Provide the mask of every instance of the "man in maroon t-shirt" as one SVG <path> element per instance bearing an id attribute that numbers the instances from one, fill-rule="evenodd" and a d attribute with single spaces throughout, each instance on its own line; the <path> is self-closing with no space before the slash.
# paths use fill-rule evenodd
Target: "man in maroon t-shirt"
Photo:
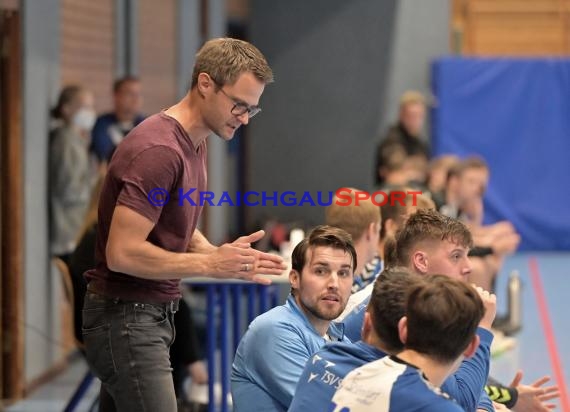
<path id="1" fill-rule="evenodd" d="M 265 86 L 273 81 L 272 72 L 261 52 L 249 43 L 227 38 L 208 41 L 197 54 L 190 90 L 182 100 L 168 109 L 147 119 L 134 129 L 118 147 L 110 163 L 100 199 L 96 253 L 97 267 L 85 273 L 88 284 L 83 317 L 83 330 L 87 359 L 91 368 L 103 383 L 101 391 L 101 410 L 176 412 L 176 403 L 169 359 L 169 348 L 174 338 L 173 317 L 180 295 L 179 286 L 180 278 L 199 276 L 242 279 L 262 283 L 268 283 L 260 274 L 280 274 L 285 268 L 281 258 L 252 249 L 251 244 L 264 236 L 262 230 L 218 247 L 212 245 L 196 228 L 201 209 L 198 195 L 206 189 L 206 138 L 213 133 L 228 141 L 233 137 L 235 130 L 260 111 L 258 104 Z"/>

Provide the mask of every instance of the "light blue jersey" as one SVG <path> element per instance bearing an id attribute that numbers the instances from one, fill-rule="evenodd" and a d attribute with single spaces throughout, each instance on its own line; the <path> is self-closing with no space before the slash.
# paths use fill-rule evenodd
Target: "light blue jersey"
<path id="1" fill-rule="evenodd" d="M 290 404 L 298 381 L 309 358 L 327 343 L 324 337 L 319 335 L 297 304 L 294 298 L 290 295 L 285 305 L 279 306 L 257 317 L 250 325 L 238 347 L 232 368 L 231 385 L 234 412 L 267 412 L 286 411 Z M 342 324 L 331 323 L 327 335 L 333 341 L 345 341 Z"/>

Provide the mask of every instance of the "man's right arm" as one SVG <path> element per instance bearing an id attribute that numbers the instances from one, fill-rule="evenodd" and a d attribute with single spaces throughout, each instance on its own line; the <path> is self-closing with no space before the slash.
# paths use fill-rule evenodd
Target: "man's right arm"
<path id="1" fill-rule="evenodd" d="M 154 226 L 153 222 L 138 213 L 123 205 L 116 205 L 112 219 L 106 249 L 107 264 L 111 270 L 147 279 L 168 279 L 184 277 L 209 276 L 220 278 L 234 278 L 265 283 L 270 283 L 257 275 L 262 274 L 279 275 L 284 268 L 280 257 L 260 252 L 249 246 L 255 239 L 264 236 L 262 231 L 240 238 L 236 242 L 222 245 L 210 253 L 177 253 L 168 251 L 150 243 L 147 239 Z M 247 271 L 242 270 L 247 263 L 251 269 Z"/>

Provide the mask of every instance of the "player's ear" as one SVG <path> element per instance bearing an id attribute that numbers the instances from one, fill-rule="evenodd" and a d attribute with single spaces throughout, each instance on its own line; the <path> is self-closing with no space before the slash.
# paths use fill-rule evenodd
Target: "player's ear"
<path id="1" fill-rule="evenodd" d="M 465 358 L 469 358 L 473 356 L 479 346 L 480 341 L 480 337 L 477 335 L 475 335 L 463 353 L 465 357 Z"/>
<path id="2" fill-rule="evenodd" d="M 419 272 L 423 274 L 427 274 L 428 270 L 428 259 L 427 254 L 423 251 L 418 250 L 413 253 L 412 258 L 412 262 L 414 266 Z"/>
<path id="3" fill-rule="evenodd" d="M 298 271 L 294 269 L 292 269 L 289 275 L 289 279 L 292 291 L 299 289 L 300 285 L 300 275 Z"/>
<path id="4" fill-rule="evenodd" d="M 364 319 L 361 331 L 361 340 L 366 341 L 370 335 L 371 332 L 373 327 L 372 325 L 372 321 L 370 313 L 367 309 L 364 314 Z"/>
<path id="5" fill-rule="evenodd" d="M 201 95 L 207 94 L 206 93 L 210 90 L 212 90 L 215 85 L 212 78 L 206 73 L 203 72 L 198 75 L 197 82 L 196 86 Z"/>
<path id="6" fill-rule="evenodd" d="M 400 341 L 405 345 L 405 344 L 407 340 L 407 317 L 405 316 L 403 317 L 402 317 L 398 323 L 398 329 Z"/>

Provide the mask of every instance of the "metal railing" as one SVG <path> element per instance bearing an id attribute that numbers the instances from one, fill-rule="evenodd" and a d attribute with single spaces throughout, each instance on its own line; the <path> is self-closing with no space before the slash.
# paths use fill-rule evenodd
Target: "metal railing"
<path id="1" fill-rule="evenodd" d="M 254 318 L 279 304 L 279 282 L 272 284 L 268 286 L 237 281 L 216 281 L 205 279 L 188 279 L 183 282 L 189 286 L 195 285 L 205 289 L 206 293 L 206 333 L 207 337 L 206 352 L 209 378 L 208 387 L 208 412 L 229 412 L 231 408 L 229 404 L 231 365 L 240 340 L 247 327 Z M 220 383 L 221 392 L 215 393 L 214 389 L 217 381 Z"/>

